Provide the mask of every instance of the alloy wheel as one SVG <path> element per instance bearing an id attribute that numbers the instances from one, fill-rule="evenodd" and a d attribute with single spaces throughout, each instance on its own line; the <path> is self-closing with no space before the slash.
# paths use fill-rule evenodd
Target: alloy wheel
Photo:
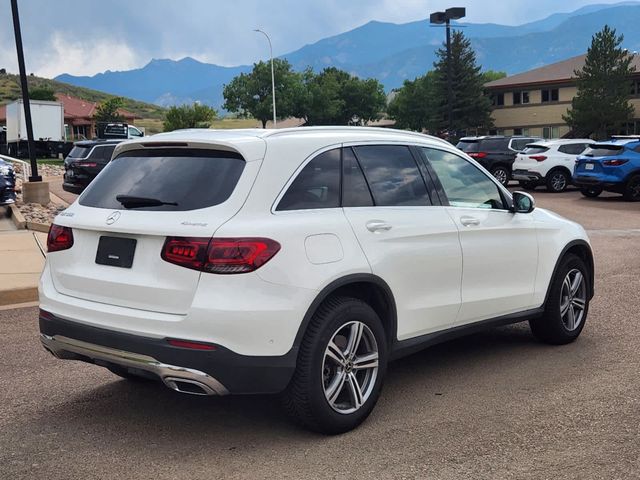
<path id="1" fill-rule="evenodd" d="M 581 324 L 584 317 L 586 305 L 586 285 L 584 277 L 580 270 L 574 268 L 568 272 L 562 284 L 562 288 L 560 298 L 560 312 L 563 324 L 568 331 L 575 331 Z"/>
<path id="2" fill-rule="evenodd" d="M 507 172 L 503 169 L 502 168 L 498 168 L 493 172 L 493 176 L 503 185 L 506 185 L 508 181 L 508 176 Z"/>
<path id="3" fill-rule="evenodd" d="M 325 350 L 322 368 L 322 378 L 325 397 L 332 409 L 341 414 L 350 414 L 360 409 L 370 396 L 374 388 L 378 374 L 379 364 L 379 357 L 378 346 L 374 335 L 367 325 L 359 321 L 351 321 L 338 328 L 332 336 Z"/>
<path id="4" fill-rule="evenodd" d="M 551 180 L 551 184 L 552 188 L 555 192 L 559 192 L 564 190 L 566 187 L 567 182 L 566 177 L 563 173 L 557 172 L 552 175 Z"/>

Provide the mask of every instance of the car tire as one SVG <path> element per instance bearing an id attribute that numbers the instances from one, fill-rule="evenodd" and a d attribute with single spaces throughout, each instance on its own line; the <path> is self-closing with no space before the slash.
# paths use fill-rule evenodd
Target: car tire
<path id="1" fill-rule="evenodd" d="M 493 168 L 490 172 L 502 185 L 506 187 L 508 185 L 511 175 L 507 168 L 503 166 L 498 166 Z"/>
<path id="2" fill-rule="evenodd" d="M 546 187 L 549 192 L 555 193 L 559 193 L 565 191 L 567 187 L 570 183 L 570 176 L 566 171 L 557 169 L 548 173 L 546 177 Z"/>
<path id="3" fill-rule="evenodd" d="M 640 173 L 632 176 L 626 183 L 625 188 L 623 194 L 623 198 L 628 201 L 640 201 Z"/>
<path id="4" fill-rule="evenodd" d="M 543 316 L 529 321 L 533 335 L 542 342 L 557 345 L 566 344 L 575 340 L 580 334 L 586 322 L 589 308 L 591 286 L 586 264 L 581 258 L 570 253 L 563 258 L 552 281 Z"/>
<path id="5" fill-rule="evenodd" d="M 582 194 L 583 195 L 590 198 L 594 198 L 599 196 L 602 192 L 604 190 L 600 187 L 584 187 L 580 189 L 580 190 Z"/>
<path id="6" fill-rule="evenodd" d="M 538 185 L 537 182 L 529 181 L 520 181 L 519 184 L 522 188 L 528 191 L 534 191 Z"/>
<path id="7" fill-rule="evenodd" d="M 325 301 L 314 314 L 301 344 L 294 375 L 284 395 L 284 406 L 291 417 L 305 428 L 324 434 L 339 434 L 353 429 L 365 420 L 374 408 L 381 391 L 387 364 L 387 345 L 386 335 L 380 319 L 374 310 L 366 303 L 358 299 L 347 297 L 332 297 Z M 354 350 L 351 345 L 356 338 L 360 339 Z"/>

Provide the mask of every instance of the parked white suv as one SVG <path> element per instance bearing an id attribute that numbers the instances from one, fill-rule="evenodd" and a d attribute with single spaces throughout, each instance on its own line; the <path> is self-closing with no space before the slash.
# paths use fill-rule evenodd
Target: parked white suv
<path id="1" fill-rule="evenodd" d="M 562 192 L 570 185 L 577 156 L 583 153 L 594 141 L 589 139 L 554 139 L 556 140 L 541 141 L 529 144 L 522 152 L 517 155 L 513 165 L 512 178 L 519 181 L 524 188 L 533 190 L 537 186 L 541 184 L 546 185 L 547 190 L 551 192 Z"/>
<path id="2" fill-rule="evenodd" d="M 407 132 L 355 127 L 308 128 L 276 130 L 184 130 L 118 144 L 112 160 L 73 205 L 58 216 L 49 233 L 47 262 L 40 283 L 40 327 L 42 344 L 57 357 L 96 363 L 123 377 L 154 377 L 178 392 L 212 395 L 285 392 L 287 410 L 306 427 L 326 433 L 344 432 L 359 425 L 375 407 L 390 360 L 476 329 L 528 320 L 536 338 L 559 345 L 576 339 L 584 326 L 593 290 L 593 257 L 583 227 L 537 208 L 529 194 L 516 192 L 512 195 L 472 159 L 440 139 Z"/>

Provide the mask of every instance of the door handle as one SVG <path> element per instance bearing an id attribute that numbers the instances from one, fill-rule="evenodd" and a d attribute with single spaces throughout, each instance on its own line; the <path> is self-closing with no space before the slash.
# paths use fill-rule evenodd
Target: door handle
<path id="1" fill-rule="evenodd" d="M 392 226 L 384 221 L 373 220 L 366 223 L 366 228 L 370 231 L 374 233 L 391 230 Z"/>
<path id="2" fill-rule="evenodd" d="M 476 226 L 480 225 L 480 220 L 477 220 L 479 219 L 473 217 L 463 216 L 464 217 L 460 217 L 460 221 L 463 226 Z"/>

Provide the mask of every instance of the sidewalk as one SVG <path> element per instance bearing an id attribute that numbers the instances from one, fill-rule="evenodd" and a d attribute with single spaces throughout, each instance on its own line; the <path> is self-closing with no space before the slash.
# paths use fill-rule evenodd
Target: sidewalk
<path id="1" fill-rule="evenodd" d="M 38 299 L 37 288 L 39 277 L 44 265 L 45 256 L 42 250 L 46 248 L 46 239 L 47 235 L 43 233 L 23 230 L 2 230 L 6 226 L 4 218 L 0 218 L 0 306 L 17 304 L 36 301 Z"/>

